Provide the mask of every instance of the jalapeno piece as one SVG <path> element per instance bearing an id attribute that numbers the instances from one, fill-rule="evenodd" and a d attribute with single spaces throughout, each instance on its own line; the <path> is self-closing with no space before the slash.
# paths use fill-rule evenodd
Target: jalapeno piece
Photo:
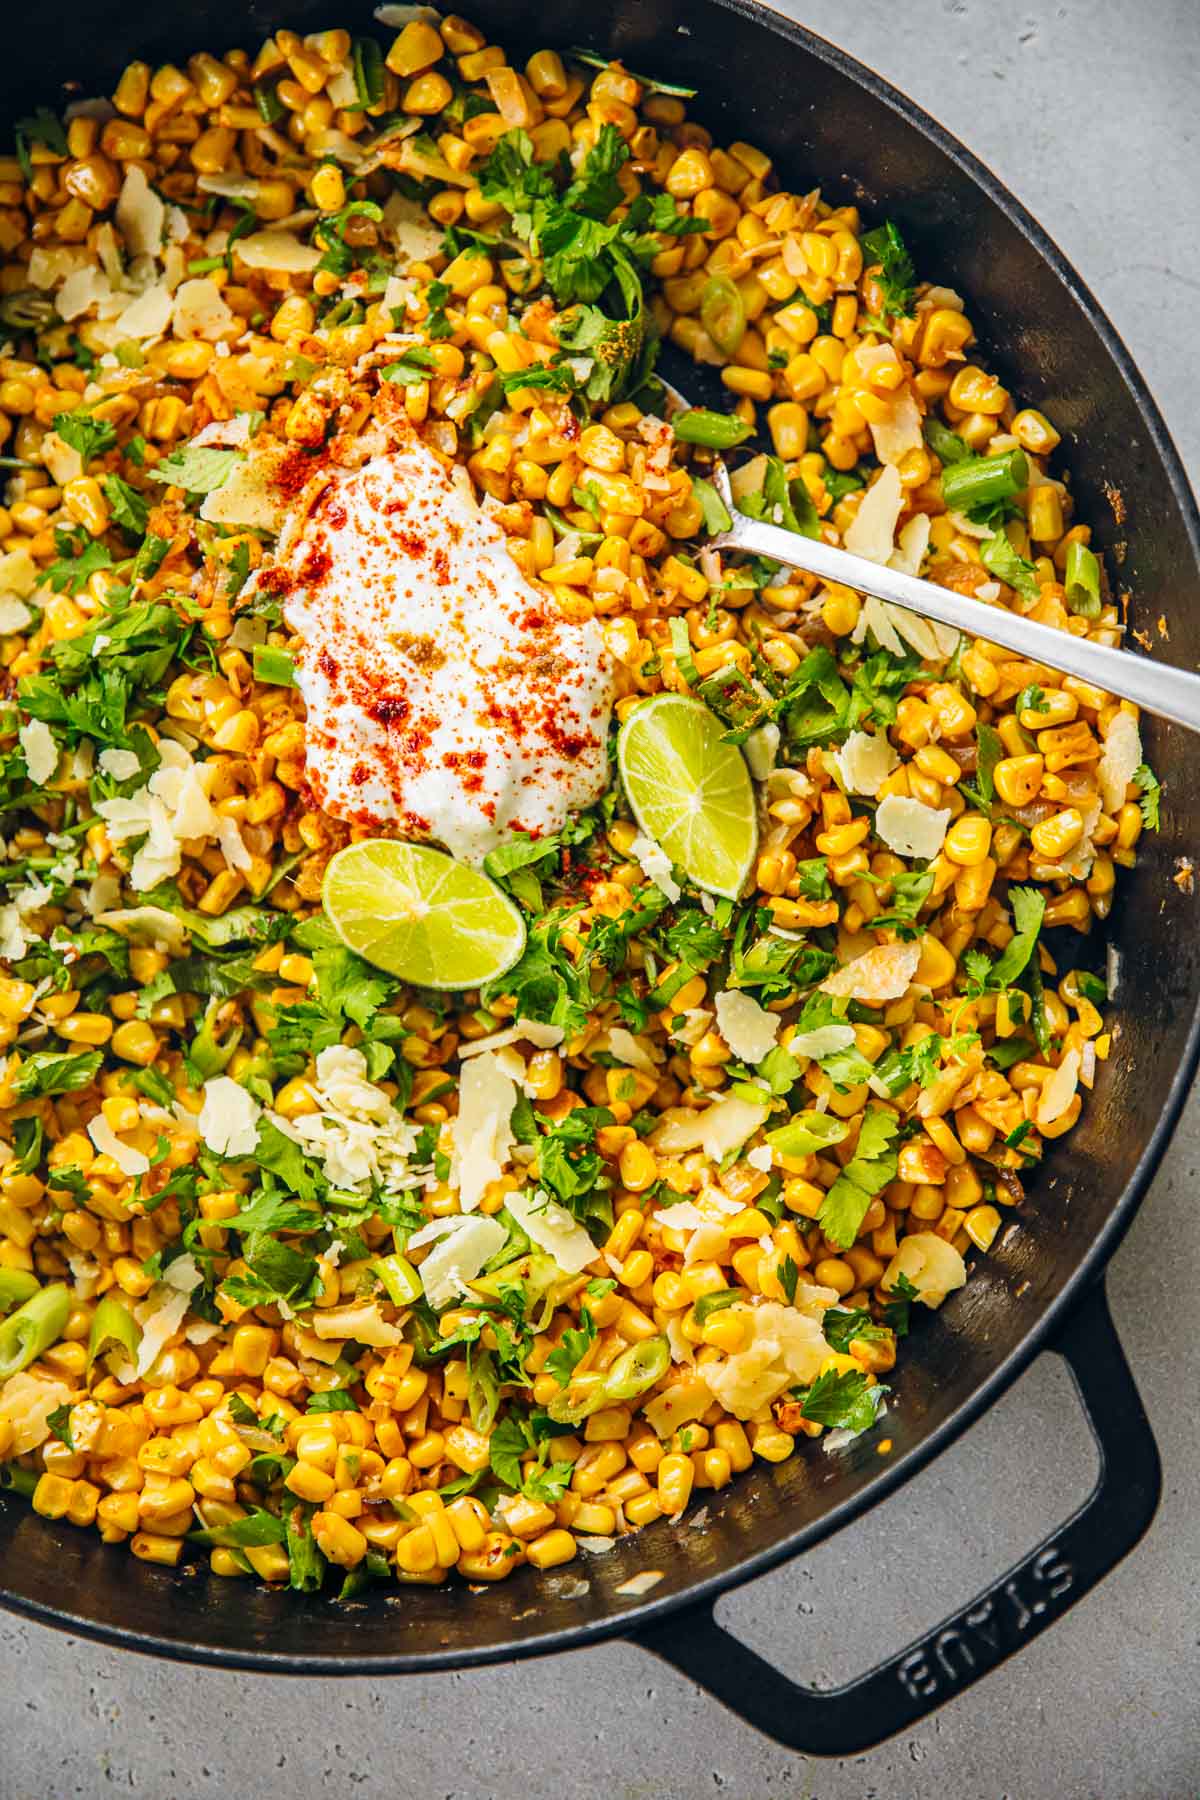
<path id="1" fill-rule="evenodd" d="M 725 355 L 732 356 L 736 353 L 745 334 L 747 323 L 744 301 L 735 283 L 727 276 L 714 276 L 707 281 L 701 296 L 700 315 L 705 330 L 714 343 Z"/>

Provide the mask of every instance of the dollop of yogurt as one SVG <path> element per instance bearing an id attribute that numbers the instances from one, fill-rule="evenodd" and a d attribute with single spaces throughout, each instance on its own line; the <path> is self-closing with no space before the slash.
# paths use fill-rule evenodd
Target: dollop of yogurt
<path id="1" fill-rule="evenodd" d="M 613 698 L 613 664 L 598 624 L 563 618 L 554 600 L 526 579 L 507 550 L 504 531 L 476 503 L 467 479 L 457 480 L 414 434 L 355 468 L 328 466 L 313 480 L 281 532 L 275 564 L 262 583 L 284 595 L 284 617 L 300 638 L 295 678 L 306 705 L 306 778 L 316 804 L 338 819 L 438 842 L 463 861 L 477 864 L 512 831 L 550 834 L 601 794 L 606 782 L 606 741 Z"/>

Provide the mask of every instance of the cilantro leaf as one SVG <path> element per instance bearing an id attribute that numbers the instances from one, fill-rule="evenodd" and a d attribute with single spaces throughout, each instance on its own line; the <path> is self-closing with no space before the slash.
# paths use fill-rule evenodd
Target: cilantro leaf
<path id="1" fill-rule="evenodd" d="M 117 431 L 110 421 L 93 418 L 87 410 L 82 408 L 74 411 L 60 413 L 54 417 L 53 429 L 64 442 L 78 452 L 85 465 L 95 457 L 114 447 L 117 442 Z"/>
<path id="2" fill-rule="evenodd" d="M 189 493 L 206 495 L 221 487 L 231 476 L 235 468 L 244 458 L 241 451 L 185 444 L 178 447 L 148 472 L 150 479 L 183 488 Z"/>
<path id="3" fill-rule="evenodd" d="M 901 317 L 909 315 L 914 297 L 915 270 L 902 236 L 894 222 L 886 221 L 883 225 L 863 235 L 861 241 L 864 256 L 879 264 L 878 284 L 881 290 L 881 310 L 886 317 Z"/>
<path id="4" fill-rule="evenodd" d="M 997 578 L 1028 598 L 1036 598 L 1040 592 L 1040 585 L 1034 564 L 1019 554 L 1004 531 L 998 531 L 981 545 L 980 554 L 984 566 Z"/>
<path id="5" fill-rule="evenodd" d="M 890 1297 L 883 1309 L 883 1322 L 899 1337 L 907 1335 L 910 1328 L 910 1311 L 912 1303 L 919 1299 L 919 1292 L 904 1273 L 900 1271 L 893 1286 L 888 1290 Z"/>
<path id="6" fill-rule="evenodd" d="M 112 522 L 122 529 L 139 538 L 145 535 L 148 519 L 149 505 L 145 498 L 117 475 L 111 474 L 104 479 L 103 492 L 109 503 Z"/>
<path id="7" fill-rule="evenodd" d="M 596 1337 L 596 1327 L 591 1313 L 585 1306 L 580 1311 L 580 1329 L 569 1328 L 565 1331 L 558 1345 L 546 1358 L 544 1369 L 556 1379 L 561 1387 L 566 1387 L 577 1367 Z"/>
<path id="8" fill-rule="evenodd" d="M 876 1384 L 869 1384 L 867 1376 L 858 1370 L 839 1373 L 829 1370 L 819 1376 L 801 1397 L 801 1409 L 805 1418 L 835 1429 L 844 1429 L 857 1434 L 867 1430 L 874 1424 L 884 1389 Z"/>
<path id="9" fill-rule="evenodd" d="M 822 1331 L 831 1348 L 840 1354 L 848 1354 L 852 1342 L 857 1339 L 866 1342 L 889 1342 L 893 1335 L 891 1329 L 877 1324 L 865 1309 L 847 1309 L 832 1307 L 823 1314 Z"/>
<path id="10" fill-rule="evenodd" d="M 76 1053 L 47 1051 L 34 1053 L 23 1061 L 13 1083 L 13 1097 L 22 1100 L 80 1091 L 90 1085 L 98 1072 L 104 1056 L 98 1049 Z"/>
<path id="11" fill-rule="evenodd" d="M 979 723 L 976 727 L 977 755 L 976 762 L 976 781 L 980 795 L 987 806 L 992 803 L 995 791 L 994 782 L 994 773 L 996 765 L 1005 755 L 1003 743 L 995 727 L 986 723 Z"/>
<path id="12" fill-rule="evenodd" d="M 896 1176 L 898 1158 L 893 1142 L 899 1131 L 899 1120 L 882 1108 L 873 1108 L 864 1115 L 854 1156 L 842 1170 L 826 1194 L 818 1216 L 822 1229 L 829 1240 L 840 1248 L 849 1248 L 854 1242 L 872 1201 Z"/>

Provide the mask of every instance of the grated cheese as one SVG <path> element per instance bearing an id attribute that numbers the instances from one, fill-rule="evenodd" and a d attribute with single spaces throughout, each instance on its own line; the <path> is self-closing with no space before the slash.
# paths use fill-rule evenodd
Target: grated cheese
<path id="1" fill-rule="evenodd" d="M 705 1379 L 715 1398 L 738 1419 L 746 1419 L 770 1404 L 785 1388 L 797 1384 L 807 1385 L 815 1380 L 830 1349 L 817 1318 L 796 1307 L 768 1301 L 757 1307 L 737 1306 L 728 1310 L 750 1328 L 751 1340 L 744 1350 L 705 1365 Z M 824 1295 L 832 1290 L 814 1290 Z"/>
<path id="2" fill-rule="evenodd" d="M 416 1128 L 397 1111 L 387 1093 L 366 1078 L 366 1058 L 361 1050 L 338 1044 L 321 1051 L 316 1059 L 316 1079 L 310 1086 L 320 1110 L 286 1121 L 271 1113 L 272 1122 L 322 1162 L 328 1179 L 337 1187 L 365 1193 L 376 1182 L 389 1192 L 416 1185 L 408 1166 L 416 1140 Z"/>

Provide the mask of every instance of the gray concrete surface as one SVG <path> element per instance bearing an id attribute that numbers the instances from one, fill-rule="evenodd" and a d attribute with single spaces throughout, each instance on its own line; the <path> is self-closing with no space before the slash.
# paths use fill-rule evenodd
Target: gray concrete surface
<path id="1" fill-rule="evenodd" d="M 182 1800 L 236 1791 L 259 1800 L 386 1796 L 391 1800 L 591 1800 L 697 1800 L 708 1793 L 738 1800 L 1049 1800 L 1193 1800 L 1200 1791 L 1199 1455 L 1195 1419 L 1200 1343 L 1195 1332 L 1200 1104 L 1195 1100 L 1110 1277 L 1112 1304 L 1164 1455 L 1165 1499 L 1150 1536 L 1106 1584 L 1022 1654 L 913 1732 L 847 1763 L 811 1761 L 779 1750 L 639 1649 L 617 1644 L 544 1662 L 433 1678 L 316 1685 L 186 1669 L 112 1652 L 0 1617 L 0 1800 L 88 1800 L 115 1791 Z M 1200 11 L 1195 0 L 1019 0 L 788 1 L 787 8 L 904 87 L 990 163 L 1059 240 L 1107 307 L 1156 391 L 1185 458 L 1200 471 L 1200 369 L 1192 352 L 1200 294 L 1196 96 L 1200 83 Z M 807 1559 L 724 1602 L 722 1619 L 796 1678 L 829 1685 L 926 1628 L 1029 1546 L 1085 1495 L 1095 1470 L 1090 1442 L 1063 1371 L 1047 1358 L 948 1455 L 905 1490 Z"/>

